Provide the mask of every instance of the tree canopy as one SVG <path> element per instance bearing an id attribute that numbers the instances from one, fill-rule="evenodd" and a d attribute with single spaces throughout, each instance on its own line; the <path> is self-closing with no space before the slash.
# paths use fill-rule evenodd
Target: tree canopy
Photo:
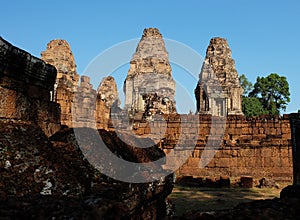
<path id="1" fill-rule="evenodd" d="M 263 107 L 270 114 L 274 114 L 278 115 L 280 112 L 280 110 L 286 110 L 286 107 L 290 100 L 289 84 L 284 76 L 280 76 L 276 73 L 272 73 L 266 77 L 258 77 L 256 82 L 254 85 L 254 89 L 250 92 L 249 96 L 252 97 L 258 97 Z"/>
<path id="2" fill-rule="evenodd" d="M 242 102 L 242 108 L 245 116 L 249 117 L 264 114 L 268 114 L 279 115 L 281 110 L 286 110 L 287 105 L 290 101 L 289 85 L 285 76 L 280 76 L 276 73 L 272 73 L 266 77 L 258 77 L 255 83 L 251 92 L 249 92 L 252 84 L 248 80 L 244 74 L 240 76 L 240 82 L 245 91 Z"/>
<path id="3" fill-rule="evenodd" d="M 242 102 L 242 110 L 245 116 L 248 117 L 258 116 L 260 115 L 267 114 L 267 112 L 263 107 L 259 99 L 255 97 L 243 97 Z"/>
<path id="4" fill-rule="evenodd" d="M 250 91 L 251 93 L 251 91 L 253 88 L 253 84 L 249 81 L 245 75 L 246 74 L 242 74 L 239 78 L 239 81 L 244 91 L 243 94 L 243 96 L 247 96 Z"/>

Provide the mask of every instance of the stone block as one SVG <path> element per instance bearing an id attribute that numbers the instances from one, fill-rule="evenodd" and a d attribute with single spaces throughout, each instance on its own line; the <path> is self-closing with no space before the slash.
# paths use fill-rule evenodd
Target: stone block
<path id="1" fill-rule="evenodd" d="M 219 158 L 215 160 L 215 165 L 216 167 L 225 168 L 229 168 L 231 165 L 231 158 L 226 158 L 222 157 L 224 158 Z"/>
<path id="2" fill-rule="evenodd" d="M 282 156 L 284 157 L 279 158 L 280 162 L 281 162 L 281 166 L 284 167 L 291 167 L 292 165 L 292 163 L 290 162 L 292 162 L 290 157 Z"/>
<path id="3" fill-rule="evenodd" d="M 247 127 L 242 127 L 242 133 L 247 135 L 247 134 L 251 133 L 249 131 L 249 128 Z"/>
<path id="4" fill-rule="evenodd" d="M 244 176 L 240 178 L 240 186 L 243 188 L 253 188 L 253 177 L 248 176 Z"/>
<path id="5" fill-rule="evenodd" d="M 263 157 L 263 164 L 264 168 L 268 168 L 273 167 L 273 163 L 274 165 L 272 158 L 273 157 Z"/>
<path id="6" fill-rule="evenodd" d="M 237 157 L 234 157 L 230 158 L 230 167 L 229 168 L 231 169 L 235 167 L 238 167 L 238 162 L 239 158 Z"/>
<path id="7" fill-rule="evenodd" d="M 187 162 L 187 166 L 192 167 L 199 167 L 200 158 L 189 158 Z"/>
<path id="8" fill-rule="evenodd" d="M 268 128 L 258 127 L 258 133 L 261 134 L 269 134 L 270 132 L 270 128 Z"/>
<path id="9" fill-rule="evenodd" d="M 261 152 L 261 156 L 264 157 L 272 157 L 272 148 L 262 148 Z"/>
<path id="10" fill-rule="evenodd" d="M 231 188 L 230 187 L 230 180 L 229 176 L 225 176 L 223 175 L 221 176 L 220 177 L 220 178 L 218 182 L 219 182 L 219 187 Z"/>
<path id="11" fill-rule="evenodd" d="M 246 162 L 244 158 L 245 157 L 238 157 L 237 162 L 237 167 L 243 168 L 241 167 L 246 167 Z"/>
<path id="12" fill-rule="evenodd" d="M 252 148 L 242 148 L 240 151 L 241 158 L 242 157 L 246 157 L 244 158 L 253 157 L 255 156 L 255 150 Z"/>
<path id="13" fill-rule="evenodd" d="M 199 150 L 194 150 L 192 154 L 193 157 L 196 158 L 200 158 L 201 156 L 201 151 Z"/>
<path id="14" fill-rule="evenodd" d="M 291 133 L 290 132 L 288 133 L 283 133 L 282 135 L 282 139 L 287 140 L 291 140 Z M 287 131 L 286 130 L 286 132 L 287 132 Z"/>

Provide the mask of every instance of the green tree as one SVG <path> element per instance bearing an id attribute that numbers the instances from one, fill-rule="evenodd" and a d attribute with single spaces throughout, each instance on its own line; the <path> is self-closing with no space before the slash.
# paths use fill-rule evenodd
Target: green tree
<path id="1" fill-rule="evenodd" d="M 254 97 L 258 98 L 263 107 L 266 111 L 269 114 L 273 114 L 278 115 L 280 112 L 280 110 L 285 110 L 287 105 L 290 101 L 290 97 L 289 86 L 285 76 L 280 76 L 276 73 L 272 73 L 266 77 L 258 77 L 256 82 L 254 85 L 254 89 L 249 93 L 249 97 Z"/>
<path id="2" fill-rule="evenodd" d="M 240 85 L 241 85 L 244 90 L 243 95 L 245 97 L 247 96 L 249 92 L 253 89 L 253 85 L 247 78 L 243 73 L 239 78 Z"/>
<path id="3" fill-rule="evenodd" d="M 267 114 L 267 112 L 263 107 L 259 99 L 255 97 L 243 97 L 242 100 L 242 110 L 245 116 L 248 117 L 258 116 L 260 115 Z"/>
<path id="4" fill-rule="evenodd" d="M 243 93 L 242 102 L 242 110 L 245 116 L 247 117 L 260 116 L 258 115 L 266 114 L 266 111 L 264 110 L 262 105 L 258 98 L 254 97 L 248 97 L 248 95 L 253 89 L 253 85 L 247 78 L 243 73 L 239 78 L 240 83 L 244 91 Z"/>

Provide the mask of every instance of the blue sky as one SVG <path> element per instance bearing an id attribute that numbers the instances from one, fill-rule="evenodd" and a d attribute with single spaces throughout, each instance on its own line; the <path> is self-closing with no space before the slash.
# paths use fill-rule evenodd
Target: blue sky
<path id="1" fill-rule="evenodd" d="M 157 27 L 164 37 L 181 42 L 192 48 L 204 57 L 210 38 L 218 36 L 226 38 L 229 42 L 239 75 L 244 73 L 250 81 L 254 82 L 258 76 L 265 76 L 274 72 L 286 76 L 290 85 L 291 102 L 288 106 L 286 113 L 294 112 L 300 109 L 300 100 L 298 80 L 299 76 L 300 46 L 300 1 L 296 0 L 279 1 L 275 0 L 256 0 L 248 1 L 244 0 L 186 1 L 166 1 L 161 0 L 147 1 L 65 1 L 61 0 L 45 1 L 38 0 L 22 1 L 7 0 L 1 2 L 0 27 L 0 35 L 13 44 L 39 57 L 41 52 L 45 49 L 48 42 L 53 39 L 65 39 L 70 43 L 76 61 L 78 74 L 82 74 L 89 64 L 95 57 L 114 45 L 124 41 L 141 37 L 144 28 L 151 27 Z M 192 93 L 196 83 L 185 77 L 179 78 L 182 70 L 173 66 L 174 77 L 179 75 L 177 79 L 188 92 Z M 116 71 L 119 75 L 118 86 L 122 85 L 127 73 L 126 66 Z"/>

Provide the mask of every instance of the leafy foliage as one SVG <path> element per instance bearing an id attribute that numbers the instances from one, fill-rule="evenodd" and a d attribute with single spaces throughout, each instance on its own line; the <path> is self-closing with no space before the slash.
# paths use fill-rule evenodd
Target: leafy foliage
<path id="1" fill-rule="evenodd" d="M 255 97 L 259 99 L 263 107 L 267 112 L 269 114 L 273 114 L 278 115 L 280 112 L 280 110 L 285 110 L 287 105 L 290 101 L 290 97 L 289 86 L 285 76 L 280 76 L 276 73 L 272 73 L 266 77 L 258 77 L 256 82 L 254 85 L 254 89 L 249 93 L 249 97 Z"/>
<path id="2" fill-rule="evenodd" d="M 243 98 L 242 103 L 242 109 L 246 117 L 258 116 L 263 114 L 267 114 L 278 115 L 281 110 L 285 110 L 287 105 L 290 101 L 289 85 L 285 76 L 280 76 L 276 73 L 272 73 L 266 77 L 258 77 L 256 82 L 253 86 L 248 80 L 244 74 L 239 77 L 240 83 L 244 90 Z"/>
<path id="3" fill-rule="evenodd" d="M 247 96 L 249 92 L 253 89 L 253 85 L 247 78 L 243 73 L 239 78 L 239 81 L 244 91 L 243 94 L 243 96 Z"/>
<path id="4" fill-rule="evenodd" d="M 258 116 L 260 115 L 267 114 L 267 112 L 263 107 L 259 99 L 255 97 L 243 97 L 242 102 L 242 110 L 245 116 L 248 117 Z"/>

